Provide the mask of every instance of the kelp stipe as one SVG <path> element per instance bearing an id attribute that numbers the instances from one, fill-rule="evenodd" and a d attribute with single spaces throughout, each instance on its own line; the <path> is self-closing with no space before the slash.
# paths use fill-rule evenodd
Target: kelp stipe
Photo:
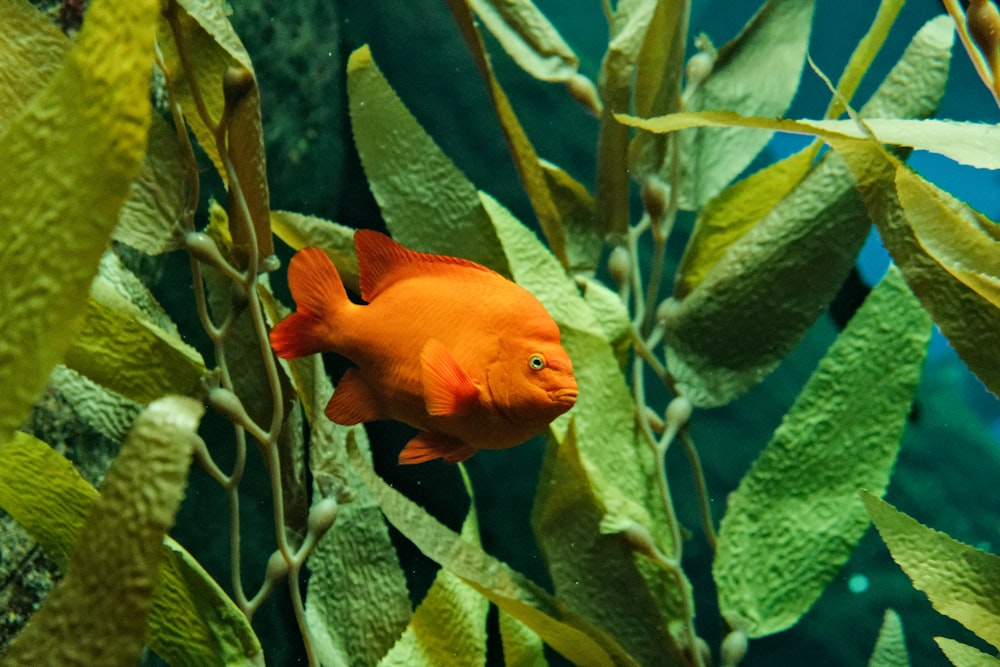
<path id="1" fill-rule="evenodd" d="M 171 665 L 261 665 L 267 652 L 250 625 L 262 603 L 284 581 L 310 665 L 486 664 L 490 607 L 494 605 L 505 664 L 548 664 L 545 645 L 580 665 L 734 665 L 754 656 L 755 639 L 796 626 L 844 564 L 872 518 L 895 559 L 936 605 L 996 648 L 997 560 L 924 527 L 882 502 L 918 383 L 933 319 L 971 369 L 996 394 L 1000 377 L 997 224 L 920 177 L 901 161 L 910 147 L 933 149 L 966 163 L 996 169 L 995 128 L 928 120 L 944 93 L 953 39 L 949 18 L 922 27 L 874 95 L 854 113 L 854 95 L 903 4 L 885 0 L 840 77 L 823 121 L 782 120 L 804 74 L 815 4 L 810 0 L 769 0 L 733 41 L 717 48 L 701 35 L 687 64 L 690 5 L 682 0 L 632 0 L 603 4 L 610 34 L 595 82 L 581 71 L 580 59 L 548 18 L 529 0 L 449 0 L 447 6 L 479 72 L 544 243 L 500 201 L 470 182 L 408 111 L 369 46 L 353 51 L 345 72 L 353 137 L 369 186 L 392 236 L 414 250 L 468 257 L 514 279 L 542 302 L 559 326 L 580 387 L 576 407 L 551 425 L 531 520 L 553 586 L 548 591 L 483 550 L 476 511 L 454 532 L 378 476 L 364 428 L 333 425 L 322 412 L 335 389 L 318 355 L 279 361 L 268 346 L 268 330 L 289 312 L 269 288 L 276 236 L 293 247 L 319 246 L 331 257 L 350 288 L 358 283 L 352 229 L 311 216 L 270 210 L 255 68 L 219 2 L 94 0 L 75 45 L 62 38 L 24 0 L 0 0 L 0 24 L 30 41 L 0 41 L 0 63 L 12 74 L 0 117 L 5 182 L 0 213 L 11 240 L 0 253 L 10 286 L 2 292 L 0 366 L 8 391 L 0 413 L 0 503 L 69 574 L 0 662 L 90 664 L 104 647 L 130 665 L 143 642 Z M 896 263 L 828 349 L 757 461 L 745 472 L 718 523 L 692 426 L 749 391 L 784 360 L 827 308 L 873 223 Z M 538 154 L 490 58 L 494 42 L 531 76 L 565 87 L 568 101 L 596 115 L 594 191 Z M 45 386 L 70 387 L 87 423 L 125 446 L 99 496 L 51 446 L 16 431 Z M 217 481 L 229 504 L 230 578 L 224 591 L 178 543 L 164 538 L 191 456 Z M 188 253 L 195 309 L 212 352 L 207 362 L 134 274 L 106 250 L 110 238 L 147 255 Z M 88 623 L 83 592 L 118 594 L 85 578 L 102 545 L 130 536 L 142 565 L 103 626 L 53 642 L 44 635 L 53 622 Z M 992 2 L 978 1 L 965 14 L 946 2 L 984 83 L 996 91 L 996 43 L 989 40 Z M 252 535 L 241 519 L 239 501 L 246 470 L 263 465 L 270 486 L 274 536 Z M 441 568 L 416 610 L 386 520 Z M 816 135 L 803 151 L 733 182 L 775 130 Z M 232 423 L 233 464 L 224 467 L 196 433 L 202 403 Z M 887 610 L 870 664 L 908 665 L 902 615 Z M 711 557 L 720 618 L 694 618 L 709 591 L 687 579 L 695 551 Z M 200 212 L 203 178 L 190 137 L 194 136 L 225 186 L 225 201 Z M 694 499 L 680 498 L 666 467 L 678 445 L 689 462 Z M 938 637 L 940 648 L 958 666 L 996 659 L 976 648 Z M 667 260 L 687 210 L 698 216 L 678 266 Z M 245 548 L 261 540 L 273 554 L 259 572 L 245 571 Z M 703 537 L 688 535 L 677 514 L 684 499 L 700 511 Z M 147 90 L 154 62 L 168 117 L 151 112 Z M 599 281 L 605 254 L 614 286 Z M 674 292 L 665 299 L 661 283 L 673 276 Z"/>

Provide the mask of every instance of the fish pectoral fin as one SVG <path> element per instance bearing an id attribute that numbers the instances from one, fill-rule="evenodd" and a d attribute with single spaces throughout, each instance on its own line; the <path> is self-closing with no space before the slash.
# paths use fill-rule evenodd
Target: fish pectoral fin
<path id="1" fill-rule="evenodd" d="M 442 343 L 435 339 L 431 339 L 424 346 L 421 355 L 422 378 L 426 411 L 433 416 L 451 416 L 464 414 L 479 400 L 480 389 L 477 384 Z"/>
<path id="2" fill-rule="evenodd" d="M 425 431 L 413 438 L 400 453 L 398 461 L 401 464 L 414 464 L 430 461 L 442 457 L 446 462 L 455 463 L 466 460 L 476 452 L 476 448 L 454 437 L 437 432 Z"/>
<path id="3" fill-rule="evenodd" d="M 386 418 L 379 411 L 375 396 L 370 387 L 361 375 L 357 368 L 349 368 L 337 384 L 333 395 L 324 412 L 330 420 L 340 425 L 352 425 L 364 422 L 375 421 Z"/>

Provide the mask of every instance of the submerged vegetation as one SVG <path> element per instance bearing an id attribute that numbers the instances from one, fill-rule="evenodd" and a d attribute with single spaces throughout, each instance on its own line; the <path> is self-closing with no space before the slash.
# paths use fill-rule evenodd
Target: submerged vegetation
<path id="1" fill-rule="evenodd" d="M 3 156 L 0 216 L 8 232 L 0 256 L 6 279 L 1 295 L 0 504 L 66 575 L 0 658 L 2 665 L 133 665 L 145 645 L 170 665 L 260 665 L 269 653 L 250 623 L 268 597 L 287 593 L 309 665 L 483 665 L 546 665 L 562 658 L 586 666 L 740 664 L 754 640 L 790 629 L 815 605 L 873 521 L 896 562 L 940 610 L 1000 652 L 1000 558 L 927 528 L 880 499 L 888 486 L 934 324 L 990 392 L 1000 395 L 1000 233 L 995 223 L 912 171 L 903 160 L 916 147 L 980 168 L 1000 169 L 997 127 L 931 119 L 945 91 L 956 28 L 985 85 L 998 96 L 1000 18 L 989 0 L 972 1 L 968 21 L 957 3 L 921 28 L 874 94 L 861 105 L 853 98 L 904 2 L 886 0 L 834 84 L 823 120 L 782 120 L 811 64 L 807 57 L 815 0 L 768 0 L 735 39 L 720 47 L 688 34 L 690 4 L 684 0 L 623 0 L 603 3 L 610 34 L 596 83 L 582 74 L 574 50 L 530 0 L 447 0 L 448 7 L 483 79 L 541 236 L 465 177 L 404 106 L 367 46 L 352 52 L 346 66 L 347 99 L 355 148 L 389 233 L 408 248 L 469 258 L 508 276 L 538 297 L 558 324 L 577 376 L 579 401 L 550 426 L 531 521 L 550 581 L 535 582 L 483 550 L 474 504 L 456 533 L 379 476 L 365 428 L 335 425 L 322 412 L 335 389 L 319 355 L 279 361 L 268 344 L 268 332 L 290 309 L 272 292 L 276 242 L 325 250 L 355 293 L 358 279 L 352 228 L 309 215 L 271 210 L 258 87 L 252 62 L 219 1 L 94 0 L 71 42 L 26 0 L 0 0 L 0 150 Z M 745 472 L 717 522 L 690 421 L 749 392 L 791 354 L 843 285 L 873 224 L 894 263 L 830 346 L 755 463 Z M 487 44 L 495 44 L 531 76 L 558 84 L 599 119 L 595 187 L 539 156 L 494 71 Z M 220 584 L 168 533 L 193 461 L 215 479 L 228 504 L 229 578 Z M 45 414 L 52 394 L 60 395 L 97 435 L 123 446 L 97 492 L 52 445 L 22 429 L 32 410 Z M 143 257 L 186 252 L 201 334 L 175 323 L 135 272 Z M 249 531 L 240 510 L 241 484 L 253 468 L 266 471 L 274 530 L 269 536 Z M 388 523 L 440 568 L 415 609 Z M 908 665 L 903 612 L 887 611 L 869 665 Z M 677 516 L 680 499 L 666 468 L 687 460 L 702 526 L 690 532 Z M 802 151 L 761 168 L 755 159 L 777 130 L 815 137 Z M 934 638 L 955 666 L 997 664 L 1000 660 L 963 641 Z M 697 542 L 711 561 L 712 587 L 694 586 L 683 553 Z M 225 185 L 225 202 L 205 202 L 202 159 Z M 695 220 L 679 262 L 670 262 L 668 247 L 688 214 Z M 229 423 L 228 439 L 201 424 L 204 408 Z M 262 571 L 246 567 L 248 546 L 273 552 Z M 207 355 L 184 341 L 207 335 Z"/>

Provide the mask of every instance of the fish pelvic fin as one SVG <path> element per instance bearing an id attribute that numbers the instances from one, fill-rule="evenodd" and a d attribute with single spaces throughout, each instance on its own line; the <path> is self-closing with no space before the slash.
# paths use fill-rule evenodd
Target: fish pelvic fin
<path id="1" fill-rule="evenodd" d="M 358 369 L 350 368 L 345 373 L 337 384 L 334 393 L 325 410 L 326 416 L 332 421 L 341 425 L 352 425 L 365 422 L 376 421 L 386 418 L 379 410 L 377 400 L 373 391 Z"/>
<path id="2" fill-rule="evenodd" d="M 421 463 L 441 458 L 450 463 L 455 463 L 466 460 L 477 451 L 475 447 L 451 436 L 439 432 L 425 431 L 413 438 L 400 453 L 398 461 L 401 464 L 412 464 Z"/>
<path id="3" fill-rule="evenodd" d="M 431 339 L 425 344 L 421 354 L 422 379 L 426 411 L 432 416 L 453 416 L 465 414 L 479 400 L 480 388 L 445 346 L 438 339 Z"/>
<path id="4" fill-rule="evenodd" d="M 292 258 L 288 272 L 289 286 L 297 307 L 296 312 L 279 322 L 270 333 L 271 346 L 281 358 L 292 358 L 332 349 L 331 340 L 336 325 L 337 311 L 350 302 L 338 272 L 326 253 L 319 248 L 309 247 L 301 250 Z"/>

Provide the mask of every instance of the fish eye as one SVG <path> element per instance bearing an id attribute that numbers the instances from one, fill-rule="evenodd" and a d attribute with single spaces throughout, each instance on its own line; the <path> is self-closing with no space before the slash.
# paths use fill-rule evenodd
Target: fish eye
<path id="1" fill-rule="evenodd" d="M 529 359 L 529 366 L 532 370 L 539 371 L 546 367 L 546 362 L 544 357 L 540 354 L 533 354 Z"/>

